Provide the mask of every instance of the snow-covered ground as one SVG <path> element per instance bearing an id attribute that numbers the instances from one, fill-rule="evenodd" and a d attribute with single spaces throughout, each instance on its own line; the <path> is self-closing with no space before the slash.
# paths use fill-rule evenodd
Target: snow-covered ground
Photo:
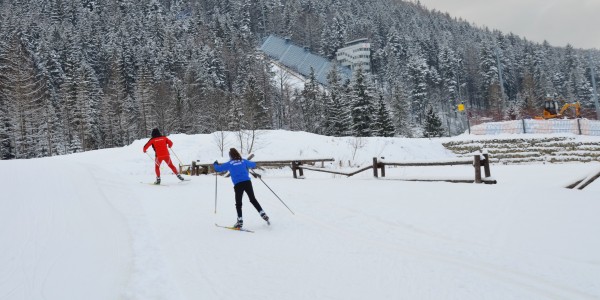
<path id="1" fill-rule="evenodd" d="M 565 185 L 600 169 L 600 163 L 492 165 L 491 171 L 498 184 L 492 185 L 437 182 L 409 182 L 396 179 L 427 176 L 473 177 L 472 166 L 387 168 L 385 178 L 374 179 L 370 170 L 352 177 L 305 171 L 305 180 L 293 179 L 290 168 L 261 171 L 264 180 L 296 214 L 292 215 L 260 180 L 252 179 L 257 197 L 273 223 L 267 226 L 244 198 L 245 226 L 256 233 L 237 232 L 218 228 L 213 224 L 231 225 L 236 220 L 231 179 L 209 175 L 189 177 L 191 181 L 181 183 L 163 166 L 163 186 L 153 186 L 153 163 L 141 150 L 145 141 L 140 140 L 127 147 L 43 159 L 0 161 L 0 299 L 307 299 L 600 299 L 600 182 L 594 182 L 583 190 L 564 189 Z M 353 168 L 371 163 L 373 157 L 384 157 L 390 161 L 446 159 L 454 156 L 440 145 L 447 139 L 355 138 L 333 138 L 297 132 L 273 131 L 261 133 L 255 152 L 255 160 L 333 157 L 337 161 L 328 168 Z M 223 160 L 212 135 L 171 135 L 176 155 L 186 163 L 192 160 L 208 161 Z M 230 146 L 237 144 L 230 134 Z M 215 188 L 218 192 L 215 214 Z"/>

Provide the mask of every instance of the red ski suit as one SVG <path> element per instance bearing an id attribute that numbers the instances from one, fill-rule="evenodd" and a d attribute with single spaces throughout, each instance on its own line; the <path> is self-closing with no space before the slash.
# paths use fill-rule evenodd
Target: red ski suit
<path id="1" fill-rule="evenodd" d="M 160 177 L 160 166 L 163 161 L 170 167 L 174 174 L 178 174 L 177 170 L 171 161 L 169 152 L 168 148 L 171 148 L 173 144 L 171 140 L 164 136 L 160 136 L 155 138 L 151 138 L 145 145 L 143 148 L 143 152 L 146 153 L 147 149 L 152 146 L 155 152 L 156 157 L 155 158 L 155 172 L 157 177 Z"/>

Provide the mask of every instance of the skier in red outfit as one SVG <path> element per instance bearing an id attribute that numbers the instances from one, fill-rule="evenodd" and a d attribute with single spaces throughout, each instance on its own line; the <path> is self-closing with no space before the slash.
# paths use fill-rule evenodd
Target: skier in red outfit
<path id="1" fill-rule="evenodd" d="M 176 176 L 182 181 L 185 179 L 180 175 L 170 159 L 170 154 L 168 148 L 172 147 L 173 143 L 171 140 L 164 136 L 163 137 L 157 127 L 152 130 L 152 138 L 147 142 L 143 148 L 144 154 L 151 145 L 155 152 L 155 171 L 157 178 L 154 184 L 160 184 L 161 180 L 160 175 L 160 166 L 163 161 L 167 164 Z"/>

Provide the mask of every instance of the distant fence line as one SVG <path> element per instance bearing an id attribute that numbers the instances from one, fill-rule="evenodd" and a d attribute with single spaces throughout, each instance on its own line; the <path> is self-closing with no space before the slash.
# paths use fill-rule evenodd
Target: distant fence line
<path id="1" fill-rule="evenodd" d="M 538 134 L 561 133 L 570 133 L 578 135 L 600 136 L 600 121 L 585 119 L 557 119 L 545 120 L 524 119 L 511 121 L 485 123 L 473 126 L 469 129 L 471 134 L 480 135 L 513 134 Z"/>

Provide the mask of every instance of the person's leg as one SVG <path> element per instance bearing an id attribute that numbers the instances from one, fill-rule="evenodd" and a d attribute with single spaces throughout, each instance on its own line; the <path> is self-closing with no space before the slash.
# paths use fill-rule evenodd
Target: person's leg
<path id="1" fill-rule="evenodd" d="M 160 178 L 160 165 L 162 161 L 163 160 L 159 157 L 156 157 L 155 160 L 155 169 L 156 177 L 159 178 Z"/>
<path id="2" fill-rule="evenodd" d="M 178 171 L 176 167 L 173 164 L 170 157 L 168 156 L 163 158 L 165 159 L 164 160 L 169 167 L 173 172 L 176 175 L 178 175 Z"/>
<path id="3" fill-rule="evenodd" d="M 263 211 L 261 206 L 257 200 L 254 193 L 253 188 L 251 181 L 245 181 L 244 184 L 244 188 L 246 193 L 247 193 L 251 203 L 256 209 L 259 213 Z"/>
<path id="4" fill-rule="evenodd" d="M 242 201 L 244 189 L 242 183 L 239 183 L 234 186 L 235 196 L 235 205 L 237 213 L 238 219 L 242 219 Z"/>
<path id="5" fill-rule="evenodd" d="M 163 160 L 177 177 L 179 179 L 184 182 L 184 178 L 179 174 L 177 169 L 172 162 L 170 156 L 163 156 L 159 158 L 161 163 Z M 157 167 L 161 164 L 159 163 L 158 162 Z"/>
<path id="6" fill-rule="evenodd" d="M 245 190 L 249 197 L 250 201 L 263 219 L 270 225 L 269 217 L 268 217 L 257 200 L 254 194 L 253 187 L 251 181 L 246 181 L 246 183 Z"/>

